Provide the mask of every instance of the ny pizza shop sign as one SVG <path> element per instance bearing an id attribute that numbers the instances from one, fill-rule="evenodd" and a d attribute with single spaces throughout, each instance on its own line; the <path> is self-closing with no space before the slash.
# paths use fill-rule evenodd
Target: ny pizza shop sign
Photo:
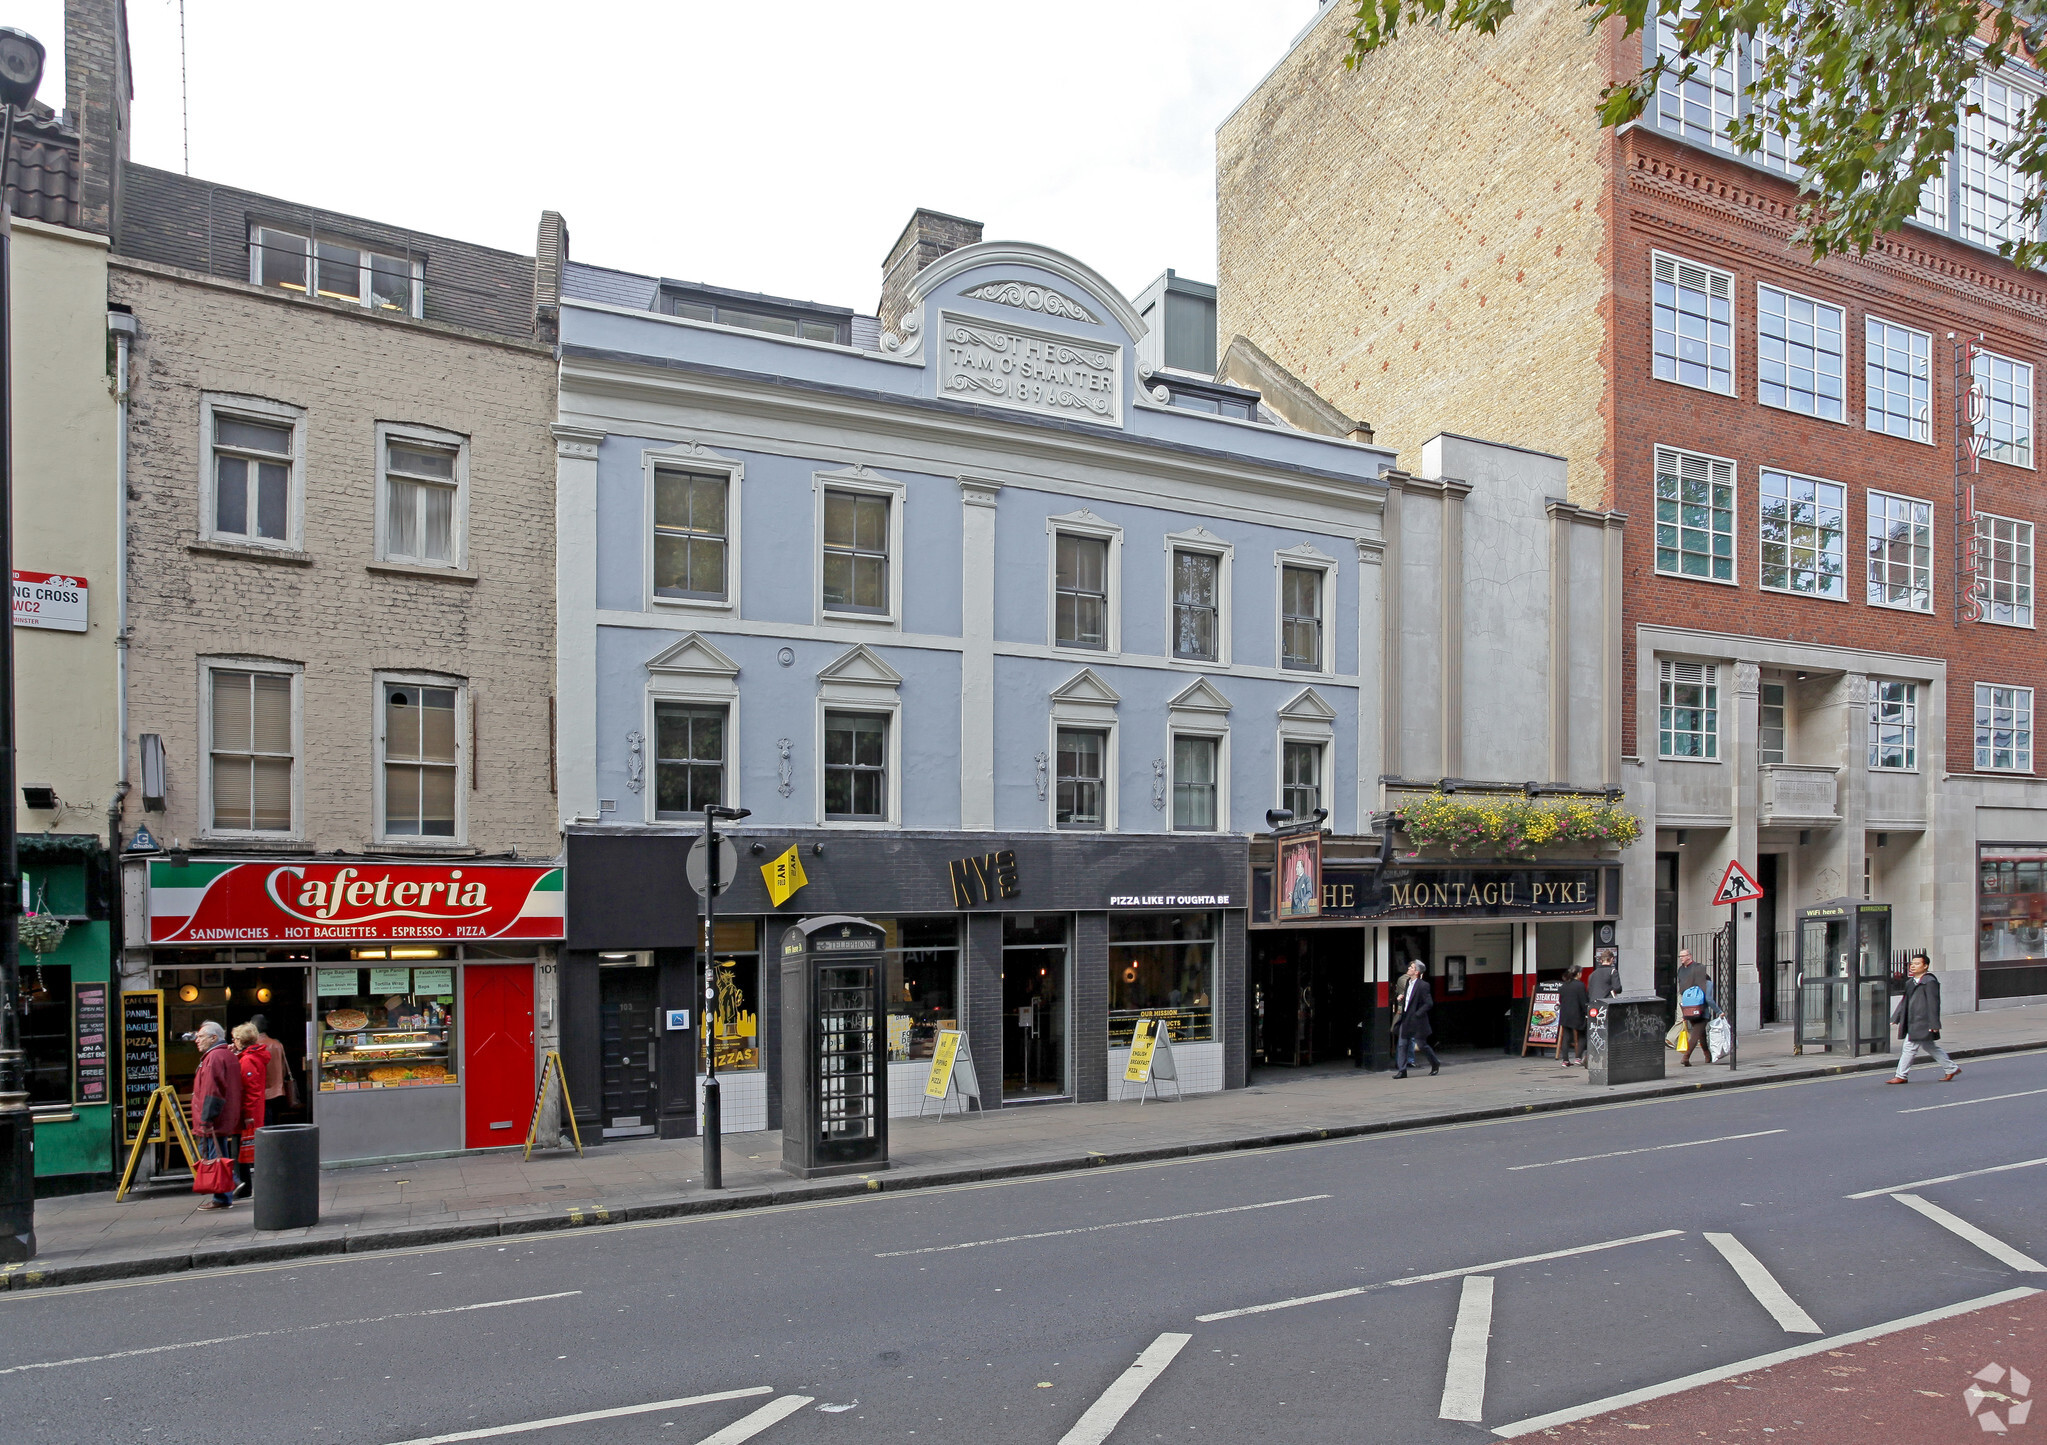
<path id="1" fill-rule="evenodd" d="M 497 864 L 438 865 L 356 862 L 345 864 L 151 861 L 149 872 L 150 941 L 156 944 L 190 944 L 423 939 L 454 941 L 496 939 L 559 940 L 565 935 L 561 867 Z"/>

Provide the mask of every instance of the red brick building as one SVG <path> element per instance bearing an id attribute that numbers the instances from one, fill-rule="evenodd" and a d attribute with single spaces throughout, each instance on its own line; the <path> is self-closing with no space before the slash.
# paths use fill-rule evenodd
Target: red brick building
<path id="1" fill-rule="evenodd" d="M 1769 896 L 1739 909 L 1742 958 L 1764 966 L 1742 1001 L 1744 1021 L 1789 1014 L 1798 912 L 1837 899 L 1891 904 L 1891 946 L 1930 948 L 1954 1009 L 2047 996 L 2047 787 L 2033 741 L 2035 695 L 2046 684 L 2034 607 L 2034 530 L 2047 517 L 2038 482 L 2036 369 L 2047 362 L 2047 281 L 2000 259 L 2020 192 L 1991 154 L 2033 75 L 1993 84 L 1918 221 L 1859 256 L 1815 261 L 1793 238 L 1797 185 L 1780 146 L 1737 157 L 1724 135 L 1746 98 L 1747 51 L 1662 94 L 1640 122 L 1611 134 L 1593 116 L 1599 89 L 1645 63 L 1643 36 L 1590 35 L 1564 0 L 1536 0 L 1492 39 L 1416 31 L 1354 72 L 1342 67 L 1349 7 L 1329 5 L 1218 133 L 1220 335 L 1243 334 L 1404 452 L 1441 430 L 1488 436 L 1565 455 L 1573 502 L 1626 512 L 1624 749 L 1631 802 L 1656 829 L 1630 852 L 1622 959 L 1631 985 L 1667 980 L 1679 943 L 1726 920 L 1710 897 L 1729 858 L 1758 870 Z M 1838 969 L 1852 941 L 1814 931 L 1807 970 Z"/>

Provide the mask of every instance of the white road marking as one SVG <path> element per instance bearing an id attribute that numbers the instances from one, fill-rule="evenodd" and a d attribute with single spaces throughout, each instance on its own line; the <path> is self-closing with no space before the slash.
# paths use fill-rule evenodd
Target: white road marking
<path id="1" fill-rule="evenodd" d="M 1683 1230 L 1669 1229 L 1631 1237 L 1392 1280 L 1258 1305 L 1221 1311 L 1197 1316 L 1197 1322 L 1207 1323 L 1355 1296 L 1371 1291 L 1499 1270 L 1520 1265 L 1576 1256 L 1634 1244 L 1683 1235 Z"/>
<path id="2" fill-rule="evenodd" d="M 1707 1232 L 1703 1236 L 1728 1262 L 1751 1293 L 1786 1332 L 1820 1334 L 1824 1331 L 1789 1295 L 1764 1265 L 1732 1234 Z"/>
<path id="3" fill-rule="evenodd" d="M 1862 1200 L 1938 1184 L 1957 1181 L 1962 1179 L 2032 1167 L 2047 1165 L 2047 1158 L 2038 1158 L 2019 1162 L 1913 1181 L 1904 1184 L 1868 1190 L 1844 1196 L 1847 1200 Z"/>
<path id="4" fill-rule="evenodd" d="M 457 1442 L 496 1437 L 600 1420 L 610 1419 L 705 1403 L 752 1397 L 774 1393 L 771 1386 L 759 1386 L 647 1403 L 585 1412 L 505 1425 L 449 1433 L 394 1442 L 394 1445 L 453 1445 Z"/>
<path id="5" fill-rule="evenodd" d="M 23 1364 L 0 1369 L 0 1376 L 21 1372 L 144 1356 L 278 1335 L 346 1328 L 404 1319 L 438 1316 L 538 1302 L 581 1295 L 579 1290 L 466 1305 L 405 1312 L 372 1318 L 329 1322 L 248 1332 L 230 1336 L 157 1345 L 91 1356 Z"/>
<path id="6" fill-rule="evenodd" d="M 1452 1334 L 1439 1413 L 1441 1419 L 1477 1423 L 1482 1421 L 1495 1281 L 1489 1276 L 1469 1275 L 1464 1278 L 1457 1317 Z"/>
<path id="7" fill-rule="evenodd" d="M 2047 1267 L 1955 1215 L 1913 1194 L 1897 1193 L 1891 1197 L 1923 1215 L 2014 1270 L 2025 1272 L 2047 1273 Z"/>
<path id="8" fill-rule="evenodd" d="M 1191 1338 L 1190 1334 L 1169 1332 L 1160 1334 L 1139 1356 L 1135 1362 L 1106 1389 L 1062 1438 L 1058 1445 L 1100 1445 L 1150 1385 L 1154 1382 Z"/>
<path id="9" fill-rule="evenodd" d="M 1959 1100 L 1942 1104 L 1899 1110 L 1900 1115 L 1964 1106 L 2043 1094 L 2047 1094 L 2046 1088 L 2004 1094 Z"/>
<path id="10" fill-rule="evenodd" d="M 1329 1199 L 1334 1196 L 1325 1193 L 1247 1205 L 1183 1213 L 1172 1215 L 1025 1234 L 940 1246 L 876 1253 L 875 1258 L 902 1257 L 1043 1239 L 1237 1213 Z"/>
<path id="11" fill-rule="evenodd" d="M 1509 1166 L 1507 1173 L 1579 1163 L 1687 1147 L 1749 1139 L 1785 1133 L 1785 1128 L 1704 1139 L 1664 1144 L 1516 1166 Z"/>
<path id="12" fill-rule="evenodd" d="M 752 1438 L 776 1423 L 810 1405 L 814 1398 L 797 1395 L 779 1397 L 704 1439 L 698 1445 L 737 1445 Z"/>
<path id="13" fill-rule="evenodd" d="M 2015 1288 L 1851 1332 L 1801 1344 L 1727 1365 L 1494 1428 L 1492 1434 L 1504 1438 L 1517 1438 L 1703 1386 L 1980 1310 L 2002 1305 L 2040 1293 L 2032 1288 Z"/>

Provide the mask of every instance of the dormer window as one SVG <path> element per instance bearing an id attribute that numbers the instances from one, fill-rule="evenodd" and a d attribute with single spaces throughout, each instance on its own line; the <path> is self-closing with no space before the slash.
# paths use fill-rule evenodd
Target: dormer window
<path id="1" fill-rule="evenodd" d="M 267 226 L 252 227 L 250 242 L 250 280 L 256 284 L 361 305 L 368 309 L 417 317 L 421 314 L 422 259 L 379 252 L 326 236 Z"/>
<path id="2" fill-rule="evenodd" d="M 687 319 L 786 337 L 842 345 L 850 345 L 851 311 L 843 308 L 814 306 L 746 293 L 726 292 L 710 287 L 663 287 L 656 304 L 663 313 Z"/>

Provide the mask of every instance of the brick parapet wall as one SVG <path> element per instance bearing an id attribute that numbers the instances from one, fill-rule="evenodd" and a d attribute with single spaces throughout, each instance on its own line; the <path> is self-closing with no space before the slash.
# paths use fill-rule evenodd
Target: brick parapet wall
<path id="1" fill-rule="evenodd" d="M 375 671 L 435 672 L 467 679 L 475 700 L 474 789 L 466 792 L 469 843 L 486 851 L 551 856 L 559 845 L 549 779 L 554 627 L 554 365 L 549 351 L 427 324 L 352 312 L 238 284 L 114 258 L 109 299 L 132 307 L 141 327 L 133 358 L 130 445 L 130 733 L 161 733 L 169 758 L 169 814 L 147 819 L 165 840 L 195 841 L 202 831 L 198 660 L 201 655 L 259 656 L 302 664 L 304 837 L 318 848 L 357 851 L 374 843 Z M 202 391 L 257 396 L 305 408 L 307 426 L 303 528 L 308 567 L 191 552 L 200 528 Z M 377 423 L 415 423 L 469 438 L 468 583 L 373 573 Z M 131 798 L 129 826 L 144 816 Z"/>

